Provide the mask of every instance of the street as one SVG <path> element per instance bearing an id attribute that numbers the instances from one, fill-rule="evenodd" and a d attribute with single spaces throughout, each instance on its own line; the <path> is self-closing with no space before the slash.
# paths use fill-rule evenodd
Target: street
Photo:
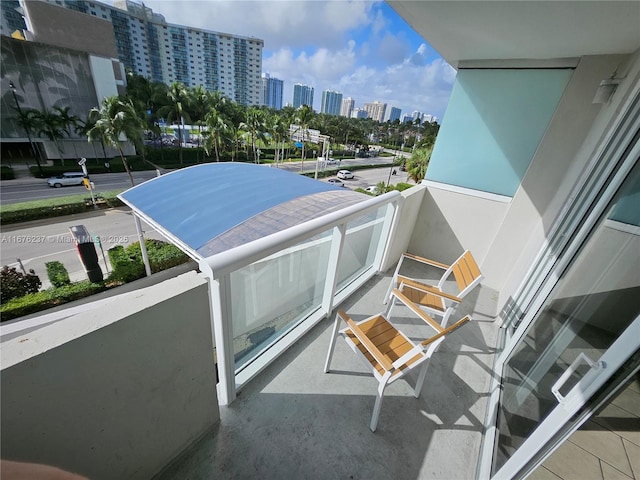
<path id="1" fill-rule="evenodd" d="M 46 179 L 26 178 L 20 178 L 15 180 L 2 181 L 0 192 L 0 204 L 4 205 L 28 201 L 82 194 L 89 196 L 89 192 L 82 186 L 70 186 L 58 188 L 48 187 Z M 98 194 L 107 191 L 128 189 L 131 185 L 129 177 L 126 173 L 106 173 L 91 175 L 91 180 L 95 186 L 94 192 Z M 393 157 L 375 157 L 371 158 L 345 159 L 338 164 L 326 166 L 334 170 L 338 168 L 347 169 L 352 166 L 359 165 L 393 163 Z M 154 171 L 132 171 L 136 185 L 152 178 L 158 174 Z M 278 168 L 300 174 L 301 168 L 299 161 L 279 163 Z M 304 173 L 314 172 L 316 168 L 316 159 L 309 158 L 304 163 Z M 359 183 L 357 178 L 349 182 L 349 186 L 356 185 L 352 188 L 365 187 L 377 183 L 366 180 L 370 183 Z M 322 171 L 322 166 L 318 164 L 318 172 Z M 75 171 L 72 166 L 68 171 Z M 383 180 L 387 180 L 386 176 Z"/>
<path id="2" fill-rule="evenodd" d="M 84 194 L 89 198 L 89 193 L 83 185 L 57 188 L 52 188 L 47 185 L 47 179 L 42 179 L 32 178 L 24 179 L 20 178 L 15 180 L 6 180 L 2 182 L 2 187 L 0 190 L 0 204 L 4 205 L 32 200 L 38 200 L 80 194 Z M 95 186 L 94 192 L 97 193 L 114 190 L 125 190 L 131 187 L 130 179 L 126 173 L 107 173 L 91 176 L 91 180 Z M 135 183 L 138 184 L 155 177 L 156 171 L 141 171 L 133 173 Z M 71 166 L 69 171 L 75 171 Z"/>

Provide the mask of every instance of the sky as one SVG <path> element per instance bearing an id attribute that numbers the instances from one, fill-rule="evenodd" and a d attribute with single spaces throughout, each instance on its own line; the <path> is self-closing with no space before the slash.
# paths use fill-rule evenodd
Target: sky
<path id="1" fill-rule="evenodd" d="M 386 2 L 369 0 L 145 0 L 144 4 L 155 12 L 164 15 L 166 22 L 237 35 L 264 39 L 262 71 L 284 81 L 283 104 L 292 102 L 294 83 L 301 83 L 314 87 L 314 109 L 319 112 L 323 90 L 334 90 L 354 99 L 356 107 L 362 108 L 365 102 L 379 101 L 400 108 L 403 116 L 416 110 L 442 119 L 455 77 L 455 72 Z"/>

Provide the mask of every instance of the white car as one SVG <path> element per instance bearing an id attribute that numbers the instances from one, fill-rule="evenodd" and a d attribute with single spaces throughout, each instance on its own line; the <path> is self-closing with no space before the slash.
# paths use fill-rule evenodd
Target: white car
<path id="1" fill-rule="evenodd" d="M 340 180 L 336 178 L 332 178 L 327 180 L 328 182 L 329 183 L 336 186 L 340 186 L 344 187 L 344 183 Z"/>
<path id="2" fill-rule="evenodd" d="M 81 172 L 64 172 L 63 174 L 55 177 L 52 177 L 47 180 L 47 184 L 51 187 L 58 188 L 64 186 L 79 185 L 83 185 L 84 174 Z"/>
<path id="3" fill-rule="evenodd" d="M 354 174 L 351 172 L 347 170 L 339 170 L 337 174 L 337 177 L 341 179 L 352 179 L 354 178 Z"/>
<path id="4" fill-rule="evenodd" d="M 369 186 L 365 188 L 365 192 L 366 191 L 370 193 L 377 194 L 377 190 L 378 190 L 377 186 Z"/>
<path id="5" fill-rule="evenodd" d="M 326 163 L 331 165 L 334 164 L 338 164 L 339 162 L 339 161 L 333 158 L 329 158 Z"/>

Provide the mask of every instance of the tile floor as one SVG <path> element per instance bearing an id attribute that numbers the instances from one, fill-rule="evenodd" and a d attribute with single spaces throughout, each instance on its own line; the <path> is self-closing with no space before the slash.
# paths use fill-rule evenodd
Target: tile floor
<path id="1" fill-rule="evenodd" d="M 623 480 L 640 479 L 640 376 L 636 376 L 602 411 L 579 429 L 528 478 L 534 480 L 586 480 Z"/>

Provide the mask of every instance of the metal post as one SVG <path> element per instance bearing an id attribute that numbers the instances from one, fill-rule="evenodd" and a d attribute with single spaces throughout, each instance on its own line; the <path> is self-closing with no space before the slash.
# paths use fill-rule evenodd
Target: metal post
<path id="1" fill-rule="evenodd" d="M 145 271 L 147 276 L 151 276 L 151 270 L 147 251 L 144 239 L 143 232 L 140 220 L 138 216 L 134 212 L 133 214 L 140 245 L 143 262 L 145 267 Z"/>
<path id="2" fill-rule="evenodd" d="M 107 262 L 105 253 L 99 236 L 95 235 L 94 238 L 94 243 L 97 243 L 100 248 L 105 266 L 105 270 L 108 274 L 109 272 L 109 266 Z"/>
<path id="3" fill-rule="evenodd" d="M 92 183 L 89 178 L 88 171 L 86 165 L 86 158 L 82 157 L 78 162 L 82 169 L 86 180 L 85 186 L 90 192 L 91 199 L 94 210 L 98 209 L 94 196 L 93 192 Z"/>
<path id="4" fill-rule="evenodd" d="M 23 273 L 26 275 L 27 273 L 20 258 L 18 258 L 16 259 Z"/>

